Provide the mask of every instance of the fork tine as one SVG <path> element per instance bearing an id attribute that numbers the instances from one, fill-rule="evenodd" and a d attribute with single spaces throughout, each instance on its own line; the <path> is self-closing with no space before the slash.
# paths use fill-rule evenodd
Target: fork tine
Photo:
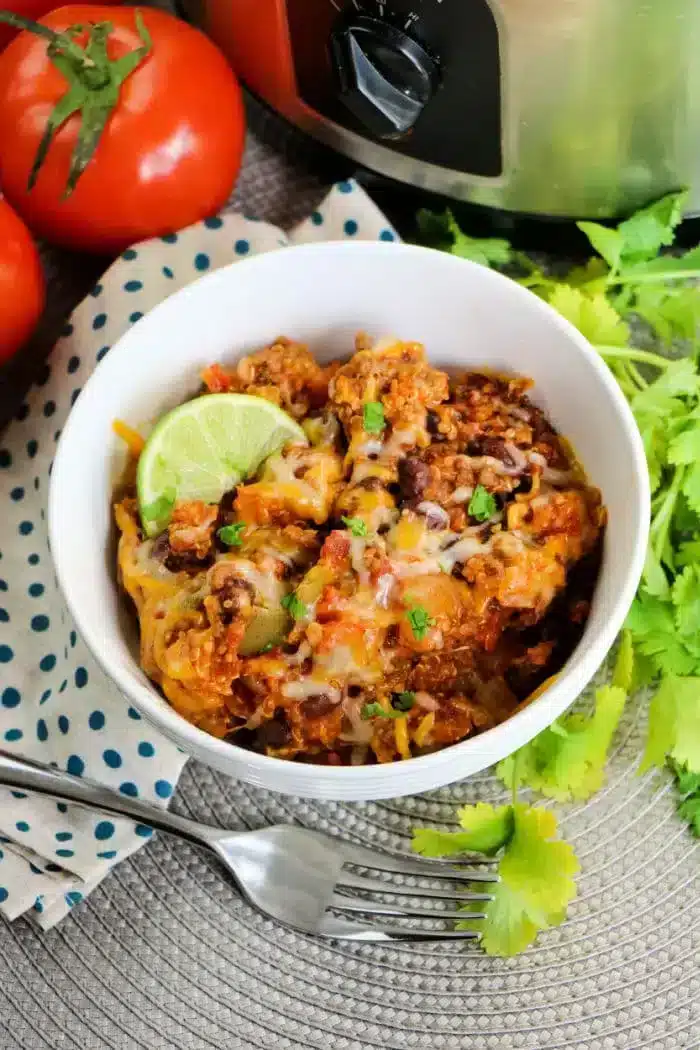
<path id="1" fill-rule="evenodd" d="M 443 861 L 433 861 L 422 858 L 404 858 L 398 855 L 376 851 L 352 844 L 342 842 L 339 847 L 345 863 L 377 870 L 390 871 L 402 874 L 465 882 L 493 882 L 498 880 L 494 872 L 471 871 L 455 866 L 449 866 Z M 475 863 L 496 865 L 493 859 L 480 857 L 475 860 L 465 857 L 465 863 L 471 865 Z"/>
<path id="2" fill-rule="evenodd" d="M 338 877 L 336 885 L 343 888 L 357 889 L 386 894 L 395 894 L 439 900 L 488 901 L 492 899 L 492 895 L 488 893 L 475 893 L 457 890 L 450 887 L 435 888 L 391 883 L 373 879 L 347 872 L 341 871 Z M 462 881 L 469 881 L 463 877 Z M 493 882 L 498 881 L 494 877 Z"/>
<path id="3" fill-rule="evenodd" d="M 471 913 L 462 909 L 428 910 L 351 897 L 336 892 L 329 902 L 328 907 L 335 910 L 363 913 L 367 915 L 381 915 L 393 917 L 404 917 L 445 920 L 457 920 L 485 918 L 484 913 Z"/>
<path id="4" fill-rule="evenodd" d="M 435 941 L 458 940 L 479 940 L 481 935 L 478 931 L 449 929 L 441 930 L 414 929 L 407 927 L 373 924 L 362 924 L 334 916 L 327 913 L 323 917 L 314 932 L 318 936 L 334 939 L 354 940 L 369 942 Z"/>

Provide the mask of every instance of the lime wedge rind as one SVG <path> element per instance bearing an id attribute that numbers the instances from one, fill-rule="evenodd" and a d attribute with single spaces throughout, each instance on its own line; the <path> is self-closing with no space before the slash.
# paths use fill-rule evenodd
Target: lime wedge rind
<path id="1" fill-rule="evenodd" d="M 163 520 L 153 521 L 142 510 L 158 503 L 166 491 L 175 490 L 177 500 L 200 500 L 214 504 L 243 479 L 253 476 L 265 459 L 291 441 L 307 444 L 307 438 L 300 426 L 278 406 L 264 399 L 244 394 L 215 394 L 201 396 L 175 408 L 159 421 L 149 437 L 139 459 L 137 478 L 138 501 L 145 533 L 154 537 L 163 527 Z"/>

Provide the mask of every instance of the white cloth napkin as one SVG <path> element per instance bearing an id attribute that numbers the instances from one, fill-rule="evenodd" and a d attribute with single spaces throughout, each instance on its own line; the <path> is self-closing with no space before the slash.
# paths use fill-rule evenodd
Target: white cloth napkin
<path id="1" fill-rule="evenodd" d="M 290 232 L 233 213 L 217 215 L 173 235 L 139 244 L 123 253 L 74 313 L 39 379 L 0 443 L 0 748 L 100 781 L 121 792 L 166 806 L 187 756 L 147 724 L 101 672 L 76 633 L 55 581 L 47 540 L 46 507 L 49 471 L 61 428 L 87 377 L 126 329 L 162 299 L 207 272 L 254 254 L 306 242 L 347 238 L 396 240 L 396 233 L 366 194 L 353 182 L 336 183 L 318 210 Z M 99 882 L 113 865 L 143 845 L 151 831 L 145 826 L 0 788 L 0 910 L 10 921 L 25 913 L 45 929 L 57 922 Z"/>

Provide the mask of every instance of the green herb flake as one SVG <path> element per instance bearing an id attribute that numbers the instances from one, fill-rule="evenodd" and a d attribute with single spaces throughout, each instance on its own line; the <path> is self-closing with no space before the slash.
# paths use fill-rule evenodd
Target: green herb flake
<path id="1" fill-rule="evenodd" d="M 367 526 L 361 518 L 357 517 L 342 517 L 342 521 L 354 537 L 363 537 L 367 536 L 368 532 Z"/>
<path id="2" fill-rule="evenodd" d="M 393 707 L 386 708 L 378 702 L 371 702 L 363 705 L 360 712 L 362 720 L 368 720 L 377 717 L 393 719 L 404 717 L 406 710 L 397 709 Z"/>
<path id="3" fill-rule="evenodd" d="M 296 593 L 292 592 L 281 598 L 281 604 L 290 614 L 294 620 L 299 620 L 305 618 L 308 614 L 308 608 L 306 604 L 297 597 Z"/>
<path id="4" fill-rule="evenodd" d="M 416 696 L 415 692 L 411 691 L 404 691 L 394 695 L 392 702 L 392 706 L 396 711 L 405 712 L 411 710 L 415 704 Z"/>
<path id="5" fill-rule="evenodd" d="M 477 484 L 474 490 L 468 505 L 468 515 L 480 522 L 488 521 L 497 511 L 497 505 L 494 497 L 482 484 Z"/>
<path id="6" fill-rule="evenodd" d="M 407 611 L 407 618 L 415 638 L 420 641 L 424 639 L 428 631 L 429 627 L 434 626 L 435 620 L 424 607 L 418 605 L 411 608 Z"/>
<path id="7" fill-rule="evenodd" d="M 242 544 L 242 534 L 246 527 L 246 523 L 240 522 L 224 526 L 218 530 L 217 535 L 221 542 L 230 547 L 240 547 Z"/>
<path id="8" fill-rule="evenodd" d="M 369 402 L 364 404 L 363 409 L 363 427 L 365 431 L 370 434 L 379 434 L 384 430 L 385 424 L 385 420 L 383 407 L 380 402 Z"/>

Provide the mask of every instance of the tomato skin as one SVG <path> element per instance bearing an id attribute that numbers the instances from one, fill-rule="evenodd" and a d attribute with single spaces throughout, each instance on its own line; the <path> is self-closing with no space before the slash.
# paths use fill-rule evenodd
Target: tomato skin
<path id="1" fill-rule="evenodd" d="M 43 309 L 45 294 L 44 276 L 38 251 L 29 231 L 7 202 L 0 196 L 0 362 L 6 361 L 24 344 L 34 329 Z"/>
<path id="2" fill-rule="evenodd" d="M 0 183 L 4 193 L 33 231 L 50 242 L 89 251 L 115 254 L 136 241 L 173 232 L 216 212 L 226 201 L 239 170 L 244 143 L 245 123 L 240 86 L 221 53 L 202 33 L 161 10 L 129 7 L 113 8 L 95 5 L 72 5 L 55 10 L 40 21 L 59 32 L 74 24 L 108 21 L 115 27 L 108 40 L 109 58 L 117 58 L 141 45 L 134 17 L 139 10 L 153 41 L 152 50 L 121 86 L 119 100 L 108 121 L 95 152 L 71 196 L 63 200 L 70 160 L 79 127 L 79 114 L 70 117 L 53 139 L 33 190 L 27 190 L 28 178 L 47 119 L 68 83 L 47 57 L 47 42 L 24 31 L 0 55 Z"/>
<path id="3" fill-rule="evenodd" d="M 1 6 L 3 10 L 15 13 L 36 21 L 54 9 L 56 5 L 52 0 L 3 0 Z M 10 41 L 20 32 L 8 25 L 0 24 L 0 52 L 4 49 Z M 103 0 L 104 3 L 121 3 L 123 0 Z"/>

